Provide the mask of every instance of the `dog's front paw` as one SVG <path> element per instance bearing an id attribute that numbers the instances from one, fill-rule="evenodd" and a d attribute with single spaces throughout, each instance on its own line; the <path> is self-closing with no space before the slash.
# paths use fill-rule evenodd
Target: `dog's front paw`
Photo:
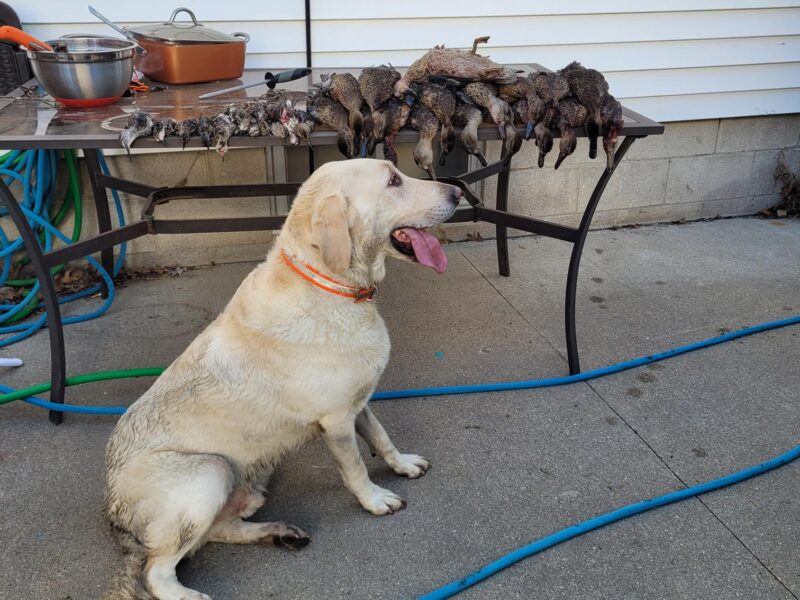
<path id="1" fill-rule="evenodd" d="M 391 514 L 406 507 L 406 502 L 392 491 L 382 488 L 373 484 L 371 488 L 366 493 L 358 498 L 363 508 L 374 515 L 384 515 Z"/>
<path id="2" fill-rule="evenodd" d="M 431 467 L 431 463 L 423 457 L 415 454 L 399 454 L 389 465 L 395 473 L 413 479 L 418 478 L 426 474 Z"/>

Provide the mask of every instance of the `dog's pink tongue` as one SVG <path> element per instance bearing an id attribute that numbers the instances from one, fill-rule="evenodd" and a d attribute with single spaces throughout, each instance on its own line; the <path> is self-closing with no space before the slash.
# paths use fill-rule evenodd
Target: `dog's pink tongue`
<path id="1" fill-rule="evenodd" d="M 445 255 L 437 238 L 430 233 L 425 231 L 412 228 L 402 229 L 410 239 L 412 244 L 417 261 L 422 264 L 431 267 L 441 274 L 446 270 L 448 262 L 447 256 Z"/>

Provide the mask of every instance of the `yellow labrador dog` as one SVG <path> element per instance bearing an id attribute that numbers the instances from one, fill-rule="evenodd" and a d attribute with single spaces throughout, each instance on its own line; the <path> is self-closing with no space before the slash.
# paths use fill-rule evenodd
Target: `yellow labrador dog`
<path id="1" fill-rule="evenodd" d="M 371 482 L 357 446 L 356 432 L 397 474 L 416 479 L 431 466 L 422 456 L 400 453 L 367 405 L 387 362 L 391 343 L 375 304 L 368 301 L 385 275 L 386 256 L 419 262 L 442 272 L 448 261 L 435 237 L 423 229 L 447 221 L 459 202 L 461 191 L 454 186 L 406 177 L 387 161 L 360 159 L 326 164 L 313 174 L 300 189 L 283 228 L 265 262 L 248 275 L 222 313 L 189 346 L 118 422 L 107 447 L 107 514 L 128 556 L 105 599 L 209 600 L 209 596 L 182 586 L 175 575 L 178 561 L 207 542 L 268 543 L 293 548 L 305 546 L 311 538 L 300 528 L 282 523 L 245 522 L 264 502 L 263 491 L 280 457 L 320 434 L 333 456 L 345 484 L 367 511 L 380 516 L 402 509 L 405 503 L 398 495 Z"/>

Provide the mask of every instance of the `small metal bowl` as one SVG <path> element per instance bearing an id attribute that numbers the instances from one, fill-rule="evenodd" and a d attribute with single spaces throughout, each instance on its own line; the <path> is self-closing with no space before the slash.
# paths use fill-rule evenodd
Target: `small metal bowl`
<path id="1" fill-rule="evenodd" d="M 131 41 L 115 38 L 78 36 L 61 38 L 47 42 L 54 48 L 53 52 L 28 49 L 27 53 L 34 75 L 47 93 L 67 106 L 84 107 L 100 106 L 113 103 L 123 95 L 130 84 L 133 68 L 133 56 L 139 45 Z"/>

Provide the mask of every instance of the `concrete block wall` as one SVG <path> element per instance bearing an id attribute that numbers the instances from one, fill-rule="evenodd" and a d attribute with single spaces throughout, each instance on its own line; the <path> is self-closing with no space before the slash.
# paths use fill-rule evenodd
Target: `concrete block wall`
<path id="1" fill-rule="evenodd" d="M 753 214 L 777 202 L 779 186 L 772 177 L 781 151 L 795 170 L 800 170 L 800 114 L 791 115 L 668 123 L 664 134 L 639 140 L 634 144 L 607 187 L 593 223 L 594 228 Z M 295 165 L 289 169 L 281 149 L 232 149 L 223 161 L 215 152 L 195 151 L 135 154 L 132 162 L 122 155 L 108 157 L 112 173 L 154 185 L 194 185 L 285 181 L 288 173 L 299 172 Z M 537 168 L 537 150 L 533 141 L 526 142 L 513 160 L 509 204 L 510 211 L 576 226 L 605 164 L 604 156 L 589 160 L 587 140 L 579 140 L 578 148 L 557 171 L 552 168 L 558 149 L 548 155 L 544 169 Z M 264 257 L 274 236 L 272 232 L 146 236 L 129 244 L 128 265 L 138 267 L 157 265 L 189 265 L 258 260 Z M 242 199 L 175 201 L 158 209 L 162 217 L 202 217 L 277 214 L 285 211 L 285 199 L 246 198 Z M 494 237 L 493 225 L 468 223 L 440 227 L 442 239 L 457 240 Z M 88 235 L 96 231 L 96 220 L 84 175 L 84 230 Z M 137 219 L 141 210 L 143 200 L 121 194 L 127 220 Z M 488 206 L 494 205 L 496 177 L 477 186 Z M 411 145 L 400 148 L 401 168 L 412 174 L 419 174 L 410 157 Z M 499 142 L 486 143 L 487 159 L 499 157 Z M 338 158 L 334 148 L 324 148 L 318 158 L 324 161 Z M 510 235 L 525 235 L 511 230 Z"/>
<path id="2" fill-rule="evenodd" d="M 780 152 L 784 151 L 790 164 L 800 169 L 800 114 L 670 123 L 662 136 L 653 136 L 636 141 L 608 184 L 593 223 L 595 228 L 623 225 L 753 214 L 778 202 L 779 187 L 773 177 Z M 564 161 L 557 171 L 552 168 L 557 156 L 557 148 L 547 156 L 545 167 L 540 170 L 536 165 L 538 153 L 534 143 L 527 142 L 512 161 L 512 172 L 508 210 L 568 224 L 576 224 L 604 168 L 604 154 L 593 161 L 588 158 L 588 142 L 581 138 L 575 153 Z M 495 200 L 495 178 L 485 182 L 484 197 L 490 203 Z M 498 158 L 500 149 L 498 142 L 487 143 L 487 157 Z"/>

